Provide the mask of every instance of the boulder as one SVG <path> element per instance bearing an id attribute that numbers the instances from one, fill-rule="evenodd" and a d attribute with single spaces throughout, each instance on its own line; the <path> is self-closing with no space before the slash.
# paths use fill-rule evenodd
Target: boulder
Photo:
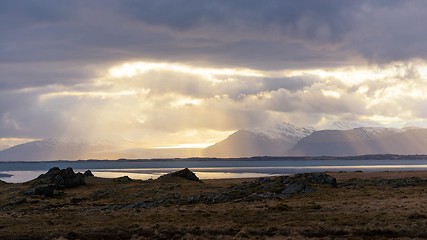
<path id="1" fill-rule="evenodd" d="M 87 170 L 83 173 L 84 177 L 94 177 L 93 173 L 89 170 Z"/>
<path id="2" fill-rule="evenodd" d="M 123 176 L 121 177 L 115 178 L 114 181 L 117 182 L 121 183 L 126 182 L 130 182 L 134 180 L 127 176 Z"/>
<path id="3" fill-rule="evenodd" d="M 57 189 L 68 188 L 77 187 L 83 185 L 87 184 L 86 183 L 84 179 L 84 175 L 80 173 L 75 173 L 72 168 L 60 169 L 56 167 L 55 167 L 53 168 L 52 168 L 45 174 L 40 175 L 36 180 L 36 182 L 43 182 L 45 183 L 54 185 L 56 190 Z"/>
<path id="4" fill-rule="evenodd" d="M 159 179 L 166 179 L 170 178 L 177 177 L 192 181 L 200 181 L 200 180 L 192 171 L 187 168 L 184 169 L 176 172 L 166 174 L 159 177 Z"/>
<path id="5" fill-rule="evenodd" d="M 42 195 L 46 197 L 53 197 L 54 195 L 55 186 L 53 185 L 43 184 L 45 185 L 40 185 L 32 188 L 24 192 L 24 195 Z"/>
<path id="6" fill-rule="evenodd" d="M 28 195 L 43 195 L 46 197 L 60 196 L 64 192 L 58 192 L 57 190 L 76 187 L 87 184 L 84 179 L 84 175 L 80 173 L 75 173 L 72 168 L 60 169 L 57 167 L 55 167 L 50 169 L 47 173 L 41 175 L 31 182 L 33 187 L 23 192 L 23 194 Z"/>

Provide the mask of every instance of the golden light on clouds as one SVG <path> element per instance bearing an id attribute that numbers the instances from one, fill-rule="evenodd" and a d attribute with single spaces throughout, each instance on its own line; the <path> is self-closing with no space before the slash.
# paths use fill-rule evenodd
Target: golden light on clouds
<path id="1" fill-rule="evenodd" d="M 415 59 L 407 62 L 394 62 L 382 65 L 377 65 L 373 64 L 369 65 L 343 67 L 323 69 L 310 69 L 300 70 L 280 71 L 278 75 L 287 76 L 297 76 L 312 75 L 324 79 L 336 79 L 350 86 L 357 85 L 366 82 L 371 82 L 380 81 L 385 79 L 392 80 L 403 80 L 414 77 L 427 80 L 427 63 L 424 61 Z"/>
<path id="2" fill-rule="evenodd" d="M 185 144 L 169 145 L 159 146 L 155 146 L 149 147 L 152 149 L 173 149 L 190 148 L 205 148 L 215 143 L 187 143 L 189 144 Z"/>
<path id="3" fill-rule="evenodd" d="M 324 96 L 333 98 L 338 99 L 342 96 L 341 95 L 338 91 L 325 90 L 322 90 L 322 93 Z"/>
<path id="4" fill-rule="evenodd" d="M 109 71 L 110 75 L 115 78 L 131 78 L 149 71 L 169 71 L 196 75 L 204 77 L 209 80 L 210 80 L 215 82 L 219 80 L 215 76 L 237 76 L 258 77 L 262 77 L 263 75 L 261 71 L 251 69 L 227 68 L 206 68 L 180 64 L 174 63 L 141 62 L 133 62 L 131 63 L 124 63 L 117 66 L 113 66 Z"/>
<path id="5" fill-rule="evenodd" d="M 182 98 L 180 99 L 178 99 L 170 103 L 172 105 L 170 106 L 176 107 L 189 106 L 200 105 L 204 102 L 203 101 L 202 99 Z"/>
<path id="6" fill-rule="evenodd" d="M 127 91 L 109 92 L 103 92 L 99 91 L 95 92 L 91 92 L 81 91 L 82 92 L 74 91 L 69 91 L 57 92 L 47 93 L 40 96 L 40 101 L 45 101 L 52 98 L 61 97 L 65 97 L 69 96 L 74 97 L 82 97 L 103 98 L 112 98 L 116 97 L 129 96 L 136 95 L 137 93 L 136 91 L 132 90 L 125 90 Z"/>
<path id="7" fill-rule="evenodd" d="M 69 104 L 66 112 L 61 113 L 68 125 L 63 131 L 64 136 L 76 134 L 91 138 L 128 139 L 121 144 L 130 147 L 136 146 L 154 149 L 201 148 L 214 144 L 240 128 L 254 128 L 285 121 L 302 126 L 311 126 L 320 128 L 334 121 L 349 118 L 354 120 L 373 121 L 383 124 L 403 125 L 406 121 L 423 119 L 422 107 L 427 105 L 423 101 L 427 100 L 427 63 L 415 60 L 381 65 L 352 66 L 323 69 L 286 70 L 264 70 L 244 68 L 216 68 L 178 63 L 139 61 L 123 63 L 97 70 L 102 73 L 88 83 L 74 88 L 63 86 L 52 86 L 38 95 L 38 104 L 49 106 L 51 111 L 61 112 L 63 104 Z M 22 127 L 13 117 L 4 121 L 11 126 Z M 24 94 L 41 91 L 37 88 L 25 90 Z M 85 116 L 83 120 L 76 116 Z"/>
<path id="8" fill-rule="evenodd" d="M 201 86 L 207 96 L 201 97 L 191 96 L 191 92 L 169 94 L 169 106 L 176 108 L 195 106 L 203 108 L 204 103 L 216 99 L 226 105 L 241 107 L 253 104 L 261 106 L 260 100 L 274 102 L 279 95 L 287 94 L 289 98 L 304 101 L 305 97 L 312 99 L 319 90 L 321 95 L 338 101 L 342 98 L 358 100 L 360 105 L 365 105 L 367 111 L 376 112 L 388 112 L 380 110 L 401 98 L 408 97 L 419 100 L 425 99 L 427 76 L 427 65 L 424 61 L 415 59 L 407 62 L 393 62 L 388 64 L 378 65 L 373 64 L 321 69 L 288 70 L 270 71 L 256 69 L 228 68 L 215 68 L 195 66 L 177 63 L 155 62 L 139 61 L 120 64 L 111 67 L 108 71 L 111 78 L 133 78 L 140 76 L 142 83 L 152 75 L 143 75 L 149 72 L 155 72 L 160 75 L 167 72 L 174 72 L 180 74 L 189 74 L 199 77 L 184 83 L 176 81 L 174 87 L 188 89 L 195 86 Z M 297 77 L 302 78 L 310 77 L 315 79 L 315 84 L 308 85 L 297 91 L 289 91 L 286 87 L 273 90 L 263 89 L 266 79 L 288 79 Z M 249 84 L 254 94 L 240 94 L 243 102 L 224 102 L 233 91 L 240 92 L 248 88 Z M 157 80 L 151 80 L 149 85 L 140 84 L 148 91 L 152 90 L 153 82 L 163 80 L 157 76 Z M 369 118 L 369 113 L 358 117 L 361 118 Z M 165 84 L 170 83 L 170 79 L 164 78 Z M 199 83 L 204 80 L 208 83 Z M 379 120 L 378 116 L 372 119 Z M 164 91 L 164 88 L 156 91 Z M 388 116 L 383 116 L 388 120 Z"/>

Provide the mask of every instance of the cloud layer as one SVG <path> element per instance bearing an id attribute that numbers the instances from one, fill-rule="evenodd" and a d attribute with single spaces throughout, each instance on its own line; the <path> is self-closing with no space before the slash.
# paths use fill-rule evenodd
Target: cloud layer
<path id="1" fill-rule="evenodd" d="M 424 11 L 427 3 L 421 0 L 399 1 L 337 1 L 285 1 L 275 0 L 264 2 L 252 0 L 222 1 L 195 0 L 121 1 L 77 1 L 69 2 L 24 0 L 20 1 L 1 1 L 0 6 L 0 124 L 1 140 L 56 137 L 60 136 L 120 138 L 129 139 L 145 146 L 158 146 L 191 143 L 212 143 L 240 128 L 249 128 L 285 121 L 300 125 L 324 126 L 333 121 L 347 119 L 399 124 L 412 121 L 424 122 L 427 117 L 427 100 L 424 94 L 427 90 L 426 34 L 421 23 L 427 21 Z"/>

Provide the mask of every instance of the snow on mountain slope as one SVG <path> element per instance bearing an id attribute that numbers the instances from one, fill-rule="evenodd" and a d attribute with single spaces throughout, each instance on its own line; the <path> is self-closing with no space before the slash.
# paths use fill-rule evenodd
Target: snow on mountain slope
<path id="1" fill-rule="evenodd" d="M 288 153 L 288 155 L 301 156 L 349 156 L 371 154 L 425 154 L 427 151 L 424 147 L 427 142 L 427 129 L 406 128 L 402 129 L 392 128 L 357 128 L 350 130 L 326 130 L 318 131 L 300 140 Z"/>
<path id="2" fill-rule="evenodd" d="M 255 134 L 262 134 L 272 139 L 278 139 L 285 140 L 287 141 L 296 143 L 297 142 L 304 137 L 310 135 L 313 131 L 314 133 L 315 129 L 310 127 L 300 128 L 288 123 L 284 123 L 271 127 L 258 128 L 250 129 L 246 130 Z"/>
<path id="3" fill-rule="evenodd" d="M 203 155 L 207 157 L 240 157 L 263 156 L 282 156 L 298 142 L 302 138 L 312 133 L 315 130 L 311 128 L 299 128 L 291 124 L 283 123 L 283 124 L 273 127 L 249 129 L 241 129 L 232 134 L 222 141 L 215 144 L 207 148 L 203 151 Z"/>
<path id="4" fill-rule="evenodd" d="M 341 121 L 336 121 L 329 124 L 325 127 L 325 130 L 349 130 L 357 128 L 379 128 L 384 127 L 380 124 L 372 121 L 361 121 L 343 120 L 339 120 Z"/>

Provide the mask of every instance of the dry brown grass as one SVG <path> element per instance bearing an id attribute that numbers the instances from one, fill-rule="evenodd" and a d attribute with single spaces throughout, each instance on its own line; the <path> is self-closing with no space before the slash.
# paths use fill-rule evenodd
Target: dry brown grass
<path id="1" fill-rule="evenodd" d="M 209 180 L 202 183 L 183 180 L 163 181 L 141 181 L 119 182 L 109 179 L 89 178 L 86 186 L 65 190 L 65 195 L 53 198 L 47 198 L 39 196 L 27 197 L 21 193 L 29 184 L 14 184 L 0 185 L 0 239 L 53 239 L 61 237 L 67 239 L 296 239 L 312 238 L 329 239 L 386 239 L 391 238 L 412 239 L 427 237 L 427 183 L 422 181 L 414 185 L 397 187 L 392 183 L 402 178 L 414 177 L 427 178 L 427 172 L 404 172 L 399 173 L 331 173 L 338 181 L 338 188 L 316 185 L 317 192 L 296 195 L 289 198 L 248 201 L 233 201 L 217 204 L 178 204 L 171 202 L 166 202 L 153 207 L 122 207 L 128 204 L 168 199 L 172 196 L 188 197 L 207 192 L 219 192 L 226 188 L 248 180 L 243 179 L 221 180 Z M 393 181 L 384 183 L 380 179 L 392 179 Z"/>

